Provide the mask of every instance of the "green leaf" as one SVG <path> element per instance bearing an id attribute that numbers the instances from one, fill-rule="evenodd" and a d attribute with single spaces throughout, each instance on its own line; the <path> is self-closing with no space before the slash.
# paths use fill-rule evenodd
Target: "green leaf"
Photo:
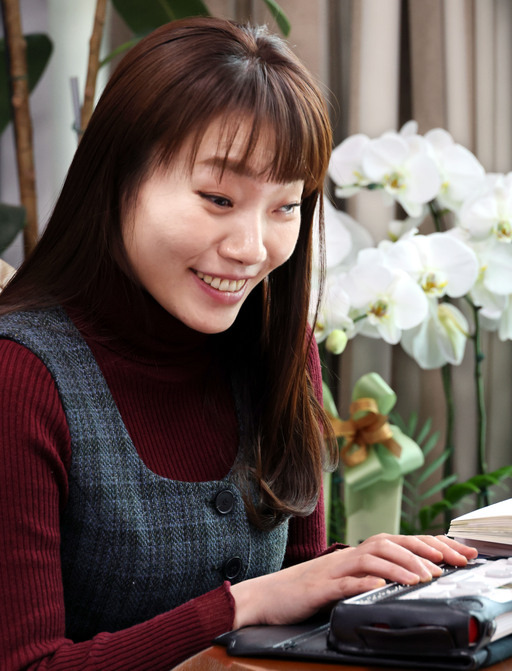
<path id="1" fill-rule="evenodd" d="M 407 435 L 412 438 L 415 434 L 418 421 L 418 415 L 416 412 L 412 412 L 410 417 L 409 419 L 407 431 Z"/>
<path id="2" fill-rule="evenodd" d="M 284 36 L 288 36 L 290 32 L 291 26 L 290 22 L 286 15 L 282 9 L 275 0 L 263 0 L 269 9 L 273 16 L 279 28 Z"/>
<path id="3" fill-rule="evenodd" d="M 414 504 L 413 500 L 404 493 L 402 495 L 402 500 L 403 504 L 406 504 L 407 506 L 412 507 Z"/>
<path id="4" fill-rule="evenodd" d="M 498 484 L 499 481 L 500 480 L 490 473 L 485 474 L 481 474 L 473 477 L 467 482 L 470 482 L 481 490 L 494 485 Z"/>
<path id="5" fill-rule="evenodd" d="M 416 534 L 418 530 L 407 520 L 402 519 L 401 522 L 401 530 L 400 530 L 402 534 L 412 535 Z"/>
<path id="6" fill-rule="evenodd" d="M 449 457 L 450 455 L 449 451 L 445 451 L 430 464 L 425 468 L 423 469 L 421 474 L 415 482 L 419 485 L 426 481 Z"/>
<path id="7" fill-rule="evenodd" d="M 434 485 L 426 492 L 419 496 L 419 500 L 426 500 L 435 494 L 445 489 L 456 482 L 457 476 L 454 474 L 445 478 L 440 481 Z"/>
<path id="8" fill-rule="evenodd" d="M 428 418 L 423 426 L 420 430 L 416 438 L 416 442 L 421 445 L 427 436 L 430 432 L 432 423 L 432 419 Z"/>
<path id="9" fill-rule="evenodd" d="M 428 455 L 437 444 L 439 439 L 440 432 L 438 431 L 437 431 L 432 434 L 427 442 L 422 446 L 422 450 L 424 454 L 425 458 Z"/>
<path id="10" fill-rule="evenodd" d="M 134 38 L 120 45 L 99 62 L 99 67 L 102 67 L 107 64 L 116 57 L 121 54 L 130 49 L 138 43 L 143 37 L 134 37 Z"/>
<path id="11" fill-rule="evenodd" d="M 402 417 L 398 413 L 394 412 L 389 412 L 389 418 L 390 422 L 395 425 L 405 434 L 409 436 L 408 428 L 405 422 Z"/>
<path id="12" fill-rule="evenodd" d="M 52 43 L 49 37 L 43 34 L 34 34 L 25 35 L 29 90 L 32 91 L 35 87 L 44 71 L 49 60 L 53 49 Z M 4 131 L 12 117 L 10 98 L 11 94 L 8 76 L 8 71 L 6 47 L 5 40 L 0 38 L 0 134 Z"/>
<path id="13" fill-rule="evenodd" d="M 421 530 L 427 530 L 431 526 L 433 521 L 443 512 L 447 510 L 451 509 L 452 505 L 444 499 L 430 506 L 426 506 L 419 511 L 419 517 L 421 525 Z"/>
<path id="14" fill-rule="evenodd" d="M 334 417 L 339 417 L 337 409 L 332 394 L 328 385 L 323 381 L 323 402 L 325 411 Z"/>
<path id="15" fill-rule="evenodd" d="M 512 465 L 508 465 L 500 468 L 492 472 L 492 474 L 498 478 L 500 480 L 506 477 L 512 477 Z"/>
<path id="16" fill-rule="evenodd" d="M 25 209 L 20 206 L 14 206 L 0 203 L 0 254 L 11 244 L 18 233 L 24 228 L 26 221 Z"/>
<path id="17" fill-rule="evenodd" d="M 115 9 L 135 35 L 145 35 L 160 26 L 173 20 L 199 15 L 208 16 L 210 12 L 202 0 L 112 0 Z"/>
<path id="18" fill-rule="evenodd" d="M 480 492 L 480 488 L 474 484 L 469 481 L 466 482 L 454 484 L 447 489 L 445 493 L 445 497 L 452 505 L 458 502 L 463 498 L 470 495 Z"/>

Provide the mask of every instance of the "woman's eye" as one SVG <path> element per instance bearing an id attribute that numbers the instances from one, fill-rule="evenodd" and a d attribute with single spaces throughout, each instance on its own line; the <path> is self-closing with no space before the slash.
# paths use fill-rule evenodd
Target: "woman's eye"
<path id="1" fill-rule="evenodd" d="M 217 195 L 200 192 L 199 195 L 204 199 L 221 208 L 231 208 L 233 205 L 231 200 L 225 197 Z"/>
<path id="2" fill-rule="evenodd" d="M 292 203 L 281 206 L 278 211 L 287 214 L 292 214 L 296 209 L 300 207 L 300 202 L 295 202 L 297 203 Z"/>

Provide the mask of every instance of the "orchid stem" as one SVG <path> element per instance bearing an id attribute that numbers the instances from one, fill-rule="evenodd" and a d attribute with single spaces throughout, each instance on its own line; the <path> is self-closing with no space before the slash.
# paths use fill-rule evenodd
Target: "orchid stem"
<path id="1" fill-rule="evenodd" d="M 449 455 L 444 464 L 444 478 L 448 477 L 452 474 L 453 470 L 454 438 L 455 414 L 455 405 L 453 395 L 452 365 L 446 363 L 441 369 L 443 387 L 446 406 L 445 450 Z M 445 525 L 449 525 L 451 519 L 451 515 L 450 511 L 445 511 Z"/>
<path id="2" fill-rule="evenodd" d="M 452 457 L 454 450 L 454 441 L 455 405 L 453 395 L 452 372 L 452 366 L 446 363 L 441 369 L 443 386 L 446 405 L 446 419 L 445 442 L 445 449 L 451 454 L 445 463 L 445 475 L 451 475 L 452 470 Z"/>
<path id="3" fill-rule="evenodd" d="M 442 215 L 435 200 L 431 200 L 428 204 L 429 209 L 434 222 L 435 228 L 437 232 L 442 232 L 445 228 L 442 219 Z"/>
<path id="4" fill-rule="evenodd" d="M 476 390 L 477 420 L 477 443 L 478 465 L 478 472 L 482 475 L 487 473 L 486 450 L 486 442 L 487 422 L 484 391 L 484 382 L 482 370 L 482 365 L 484 358 L 481 342 L 481 331 L 479 315 L 479 307 L 474 304 L 468 297 L 467 300 L 473 310 L 474 324 L 474 333 L 472 337 L 474 346 L 475 365 L 474 366 L 474 374 Z M 489 493 L 487 487 L 483 487 L 478 496 L 478 507 L 489 505 Z"/>

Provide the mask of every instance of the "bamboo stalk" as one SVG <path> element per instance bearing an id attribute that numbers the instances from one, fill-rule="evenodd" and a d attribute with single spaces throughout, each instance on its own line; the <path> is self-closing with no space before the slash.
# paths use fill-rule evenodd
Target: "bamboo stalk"
<path id="1" fill-rule="evenodd" d="M 86 83 L 81 114 L 81 120 L 79 134 L 79 140 L 87 126 L 93 110 L 94 104 L 97 76 L 99 68 L 99 57 L 106 12 L 107 0 L 97 0 L 93 28 L 89 44 L 89 56 Z"/>
<path id="2" fill-rule="evenodd" d="M 37 241 L 38 236 L 37 205 L 32 135 L 32 126 L 30 114 L 28 76 L 26 56 L 26 42 L 22 34 L 19 0 L 2 0 L 2 9 L 7 50 L 9 58 L 11 97 L 15 134 L 18 177 L 21 203 L 24 207 L 26 212 L 26 224 L 24 230 L 24 252 L 26 256 L 31 252 Z"/>

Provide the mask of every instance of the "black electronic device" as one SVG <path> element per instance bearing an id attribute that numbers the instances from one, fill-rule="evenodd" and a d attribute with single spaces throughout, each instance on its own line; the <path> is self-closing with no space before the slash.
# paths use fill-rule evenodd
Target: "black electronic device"
<path id="1" fill-rule="evenodd" d="M 332 612 L 328 637 L 329 647 L 344 653 L 363 655 L 369 651 L 377 655 L 408 658 L 415 656 L 456 658 L 469 656 L 512 633 L 512 558 L 502 558 L 494 560 L 478 559 L 459 569 L 445 569 L 443 575 L 426 584 L 411 586 L 394 584 L 339 602 Z"/>
<path id="2" fill-rule="evenodd" d="M 343 663 L 429 669 L 477 669 L 512 656 L 512 558 L 478 558 L 463 568 L 446 567 L 440 577 L 416 586 L 406 586 L 394 583 L 340 602 L 333 608 L 328 622 L 313 622 L 281 627 L 249 627 L 220 636 L 216 642 L 226 645 L 229 654 L 249 656 L 287 657 Z"/>

